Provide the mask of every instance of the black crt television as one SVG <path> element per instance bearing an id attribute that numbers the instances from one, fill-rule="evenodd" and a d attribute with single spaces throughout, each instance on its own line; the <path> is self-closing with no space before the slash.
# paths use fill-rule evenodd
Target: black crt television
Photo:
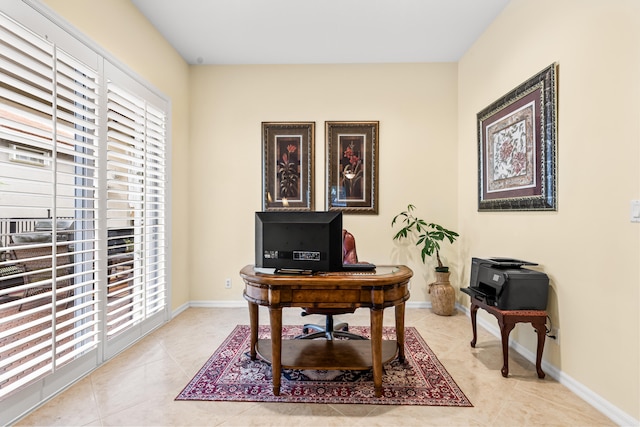
<path id="1" fill-rule="evenodd" d="M 343 250 L 342 235 L 342 212 L 330 211 L 270 211 L 255 213 L 255 266 L 261 268 L 273 268 L 277 271 L 290 271 L 294 272 L 311 271 L 342 271 Z"/>

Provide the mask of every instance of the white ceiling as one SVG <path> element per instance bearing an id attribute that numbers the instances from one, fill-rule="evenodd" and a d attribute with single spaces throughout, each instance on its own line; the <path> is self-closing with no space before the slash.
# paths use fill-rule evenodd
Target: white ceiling
<path id="1" fill-rule="evenodd" d="M 346 63 L 456 62 L 463 55 L 511 0 L 131 0 L 135 5 L 182 56 L 189 64 L 301 64 Z"/>

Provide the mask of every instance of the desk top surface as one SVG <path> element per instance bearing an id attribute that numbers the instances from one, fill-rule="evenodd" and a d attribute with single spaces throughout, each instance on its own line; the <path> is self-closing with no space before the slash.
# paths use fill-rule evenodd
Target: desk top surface
<path id="1" fill-rule="evenodd" d="M 256 268 L 252 265 L 247 265 L 240 270 L 240 275 L 246 280 L 259 283 L 266 284 L 284 285 L 296 283 L 309 283 L 318 282 L 327 283 L 332 282 L 353 283 L 357 282 L 361 284 L 366 283 L 378 284 L 395 283 L 407 281 L 412 277 L 413 273 L 411 269 L 403 265 L 399 265 L 377 266 L 375 270 L 369 271 L 318 272 L 313 274 L 277 274 L 271 269 L 262 269 Z"/>

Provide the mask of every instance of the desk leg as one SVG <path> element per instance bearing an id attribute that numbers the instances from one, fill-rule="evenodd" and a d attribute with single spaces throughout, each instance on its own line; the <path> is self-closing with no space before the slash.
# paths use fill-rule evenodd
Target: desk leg
<path id="1" fill-rule="evenodd" d="M 472 327 L 473 337 L 471 343 L 470 342 L 471 347 L 475 348 L 477 341 L 477 312 L 479 308 L 479 306 L 475 304 L 472 299 L 470 310 L 470 314 Z"/>
<path id="2" fill-rule="evenodd" d="M 541 322 L 537 321 L 532 323 L 537 333 L 538 337 L 537 345 L 536 364 L 537 375 L 541 380 L 546 376 L 541 367 L 541 362 L 544 345 L 545 341 L 546 333 L 545 319 Z"/>
<path id="3" fill-rule="evenodd" d="M 401 363 L 405 363 L 405 330 L 404 326 L 405 312 L 405 303 L 403 302 L 395 307 L 395 318 L 396 336 L 398 348 L 398 359 Z"/>
<path id="4" fill-rule="evenodd" d="M 372 308 L 370 309 L 371 335 L 372 359 L 373 376 L 375 395 L 377 397 L 382 397 L 382 333 L 383 313 L 383 309 Z"/>
<path id="5" fill-rule="evenodd" d="M 249 308 L 250 322 L 250 354 L 251 360 L 256 360 L 257 356 L 257 352 L 258 328 L 258 310 L 259 308 L 257 304 L 250 302 L 248 304 Z"/>
<path id="6" fill-rule="evenodd" d="M 272 347 L 272 360 L 273 394 L 277 396 L 280 395 L 281 374 L 282 364 L 281 360 L 282 338 L 282 308 L 277 308 L 269 307 L 270 315 L 270 328 Z"/>

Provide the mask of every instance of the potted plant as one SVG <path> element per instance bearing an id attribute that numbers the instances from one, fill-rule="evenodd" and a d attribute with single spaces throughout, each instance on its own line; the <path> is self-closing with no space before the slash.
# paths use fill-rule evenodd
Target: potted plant
<path id="1" fill-rule="evenodd" d="M 396 215 L 392 221 L 392 227 L 397 223 L 403 227 L 394 235 L 393 240 L 400 241 L 412 237 L 416 239 L 415 245 L 420 248 L 422 262 L 426 265 L 426 257 L 431 256 L 435 253 L 437 262 L 436 273 L 436 282 L 429 284 L 429 292 L 434 313 L 442 315 L 452 315 L 455 310 L 455 290 L 449 281 L 449 267 L 443 265 L 439 255 L 440 245 L 446 238 L 452 244 L 460 234 L 433 223 L 429 223 L 422 219 L 417 217 L 411 212 L 416 209 L 414 205 L 409 204 L 406 210 Z"/>

